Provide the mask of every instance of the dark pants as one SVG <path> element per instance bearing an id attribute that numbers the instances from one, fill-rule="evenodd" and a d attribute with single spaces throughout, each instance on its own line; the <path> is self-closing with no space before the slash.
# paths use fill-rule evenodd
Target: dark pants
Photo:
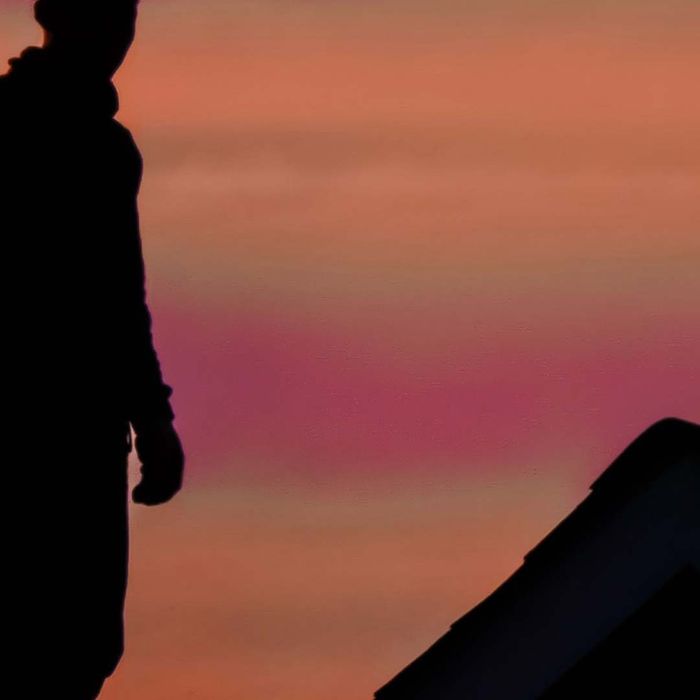
<path id="1" fill-rule="evenodd" d="M 20 692 L 12 694 L 19 700 L 58 698 L 69 700 L 94 700 L 106 678 L 115 670 L 123 651 L 123 609 L 127 578 L 128 548 L 127 485 L 127 447 L 123 431 L 90 430 L 87 434 L 70 430 L 24 436 L 20 462 L 12 464 L 11 493 L 7 494 L 11 507 L 6 511 L 15 535 L 10 537 L 9 558 L 4 569 L 11 572 L 8 600 L 10 628 L 12 655 L 11 673 L 18 673 Z"/>

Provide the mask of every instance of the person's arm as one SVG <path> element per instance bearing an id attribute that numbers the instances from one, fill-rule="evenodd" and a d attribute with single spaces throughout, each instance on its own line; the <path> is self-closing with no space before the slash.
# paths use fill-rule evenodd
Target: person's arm
<path id="1" fill-rule="evenodd" d="M 169 400 L 173 390 L 164 382 L 152 335 L 152 321 L 146 300 L 145 271 L 140 238 L 137 207 L 134 201 L 130 212 L 128 249 L 127 254 L 127 273 L 124 277 L 128 283 L 126 305 L 125 351 L 128 371 L 126 393 L 128 418 L 137 434 L 145 431 L 154 425 L 171 422 L 175 417 Z"/>
<path id="2" fill-rule="evenodd" d="M 135 446 L 137 455 L 142 463 L 142 480 L 134 489 L 132 495 L 134 501 L 148 505 L 155 505 L 169 500 L 181 488 L 184 468 L 184 456 L 178 435 L 173 426 L 174 414 L 169 400 L 173 390 L 164 383 L 152 336 L 151 317 L 146 300 L 145 268 L 142 251 L 136 198 L 141 177 L 141 158 L 132 140 L 136 164 L 135 189 L 129 198 L 129 215 L 125 240 L 125 279 L 127 286 L 125 293 L 125 348 L 127 372 L 126 389 L 127 415 L 136 435 Z"/>

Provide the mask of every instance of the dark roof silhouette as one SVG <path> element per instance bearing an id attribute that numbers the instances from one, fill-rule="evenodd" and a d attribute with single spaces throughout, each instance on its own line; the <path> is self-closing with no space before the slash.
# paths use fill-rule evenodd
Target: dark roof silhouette
<path id="1" fill-rule="evenodd" d="M 587 498 L 525 557 L 523 565 L 492 594 L 453 624 L 448 632 L 376 693 L 377 700 L 549 700 L 582 697 L 651 697 L 652 688 L 667 697 L 674 684 L 700 684 L 695 662 L 690 660 L 685 634 L 695 636 L 694 654 L 700 649 L 700 426 L 671 417 L 654 424 L 632 443 L 593 484 Z"/>

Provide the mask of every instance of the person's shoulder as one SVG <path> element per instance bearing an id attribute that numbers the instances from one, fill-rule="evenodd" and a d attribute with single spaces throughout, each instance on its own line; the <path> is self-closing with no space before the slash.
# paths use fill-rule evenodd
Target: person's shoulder
<path id="1" fill-rule="evenodd" d="M 138 154 L 140 153 L 134 137 L 131 131 L 119 121 L 114 118 L 109 121 L 109 127 L 112 138 L 122 147 L 133 151 Z"/>
<path id="2" fill-rule="evenodd" d="M 6 113 L 7 105 L 6 107 L 7 93 L 7 77 L 4 75 L 0 75 L 0 117 Z"/>
<path id="3" fill-rule="evenodd" d="M 0 117 L 6 117 L 12 112 L 16 111 L 16 101 L 12 94 L 12 82 L 10 78 L 7 74 L 2 74 L 0 77 Z"/>
<path id="4" fill-rule="evenodd" d="M 142 156 L 131 131 L 119 121 L 115 119 L 111 119 L 108 126 L 110 135 L 110 141 L 112 142 L 115 152 L 132 168 L 140 173 L 143 166 Z"/>
<path id="5" fill-rule="evenodd" d="M 36 119 L 36 112 L 28 108 L 23 94 L 18 92 L 12 78 L 4 73 L 0 78 L 0 142 L 2 146 L 0 150 L 0 159 L 7 160 L 12 152 L 17 153 L 27 147 L 27 143 L 31 138 L 31 134 L 35 131 L 34 126 Z"/>
<path id="6" fill-rule="evenodd" d="M 14 131 L 12 116 L 12 104 L 8 94 L 8 83 L 5 75 L 0 75 L 0 139 L 5 145 L 9 136 L 9 132 Z M 3 148 L 5 151 L 6 145 Z"/>

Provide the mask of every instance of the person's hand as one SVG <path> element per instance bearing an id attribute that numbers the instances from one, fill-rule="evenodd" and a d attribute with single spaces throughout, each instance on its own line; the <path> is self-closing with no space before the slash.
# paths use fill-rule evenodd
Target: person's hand
<path id="1" fill-rule="evenodd" d="M 141 480 L 132 491 L 132 500 L 136 503 L 152 506 L 167 502 L 179 491 L 182 485 L 184 469 L 184 454 L 178 435 L 170 422 L 163 422 L 146 427 L 142 427 L 137 433 L 135 441 L 136 454 L 141 462 Z"/>

